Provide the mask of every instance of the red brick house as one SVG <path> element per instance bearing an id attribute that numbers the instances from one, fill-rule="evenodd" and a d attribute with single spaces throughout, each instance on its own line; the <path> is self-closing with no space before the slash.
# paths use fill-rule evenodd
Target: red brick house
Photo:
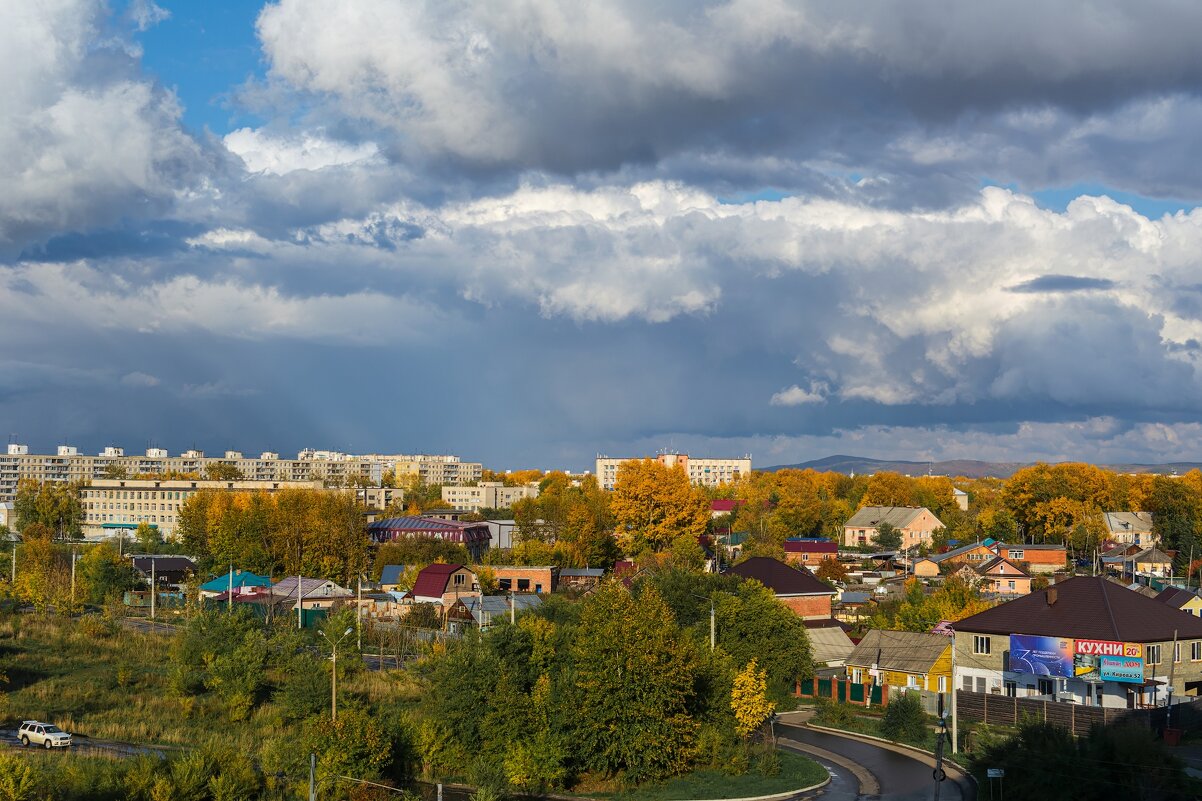
<path id="1" fill-rule="evenodd" d="M 837 591 L 811 574 L 808 570 L 800 569 L 768 557 L 753 557 L 726 570 L 725 574 L 739 575 L 745 578 L 758 580 L 774 593 L 777 599 L 805 620 L 827 619 L 832 617 L 832 599 Z"/>
<path id="2" fill-rule="evenodd" d="M 499 590 L 523 594 L 532 593 L 541 595 L 553 592 L 557 589 L 559 569 L 553 566 L 491 566 L 490 569 L 496 579 Z"/>

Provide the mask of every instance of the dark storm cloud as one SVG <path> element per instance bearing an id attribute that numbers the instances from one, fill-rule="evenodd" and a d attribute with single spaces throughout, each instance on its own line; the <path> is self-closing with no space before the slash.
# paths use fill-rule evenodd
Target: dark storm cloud
<path id="1" fill-rule="evenodd" d="M 1112 280 L 1079 276 L 1048 274 L 1008 287 L 1008 291 L 1019 293 L 1059 293 L 1113 289 L 1117 284 Z"/>

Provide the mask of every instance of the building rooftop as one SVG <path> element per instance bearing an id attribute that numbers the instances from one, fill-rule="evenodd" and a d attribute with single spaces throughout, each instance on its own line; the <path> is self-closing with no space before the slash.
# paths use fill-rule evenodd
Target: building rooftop
<path id="1" fill-rule="evenodd" d="M 883 524 L 887 523 L 897 528 L 903 528 L 910 524 L 926 507 L 866 506 L 859 510 L 845 523 L 845 527 L 877 527 Z"/>
<path id="2" fill-rule="evenodd" d="M 461 564 L 451 563 L 436 563 L 427 566 L 418 573 L 413 588 L 412 595 L 416 597 L 441 598 L 446 591 L 446 586 L 451 575 L 466 566 Z"/>
<path id="3" fill-rule="evenodd" d="M 875 665 L 878 669 L 916 674 L 928 674 L 935 664 L 952 645 L 952 638 L 939 634 L 918 632 L 892 631 L 872 629 L 868 631 L 846 660 L 846 664 L 858 667 L 871 667 Z"/>
<path id="4" fill-rule="evenodd" d="M 405 570 L 405 565 L 397 565 L 391 564 L 383 566 L 381 573 L 380 585 L 395 585 Z"/>
<path id="5" fill-rule="evenodd" d="M 799 570 L 778 560 L 767 557 L 753 557 L 724 571 L 727 574 L 732 574 L 759 581 L 778 596 L 801 595 L 834 595 L 836 590 L 815 577 L 807 570 Z"/>
<path id="6" fill-rule="evenodd" d="M 1104 521 L 1109 531 L 1114 534 L 1138 533 L 1143 534 L 1152 532 L 1153 518 L 1151 513 L 1138 511 L 1116 511 L 1104 513 Z"/>
<path id="7" fill-rule="evenodd" d="M 1202 638 L 1202 619 L 1128 589 L 1103 577 L 1082 577 L 1072 578 L 953 623 L 955 631 L 997 634 L 1022 634 L 1132 642 L 1160 642 L 1173 639 L 1175 630 L 1181 639 Z"/>

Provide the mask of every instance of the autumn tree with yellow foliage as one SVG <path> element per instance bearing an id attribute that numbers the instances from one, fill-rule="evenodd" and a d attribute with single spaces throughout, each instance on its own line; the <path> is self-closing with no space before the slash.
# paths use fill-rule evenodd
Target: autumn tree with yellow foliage
<path id="1" fill-rule="evenodd" d="M 691 483 L 685 470 L 678 466 L 669 467 L 651 459 L 625 461 L 619 465 L 610 508 L 617 525 L 619 543 L 629 556 L 647 551 L 662 552 L 678 538 L 688 534 L 695 537 L 705 533 L 710 518 L 707 499 L 704 493 Z"/>
<path id="2" fill-rule="evenodd" d="M 757 659 L 752 659 L 734 678 L 731 696 L 731 708 L 734 715 L 736 734 L 745 739 L 764 725 L 774 715 L 776 704 L 767 698 L 767 688 L 766 671 L 757 667 Z"/>

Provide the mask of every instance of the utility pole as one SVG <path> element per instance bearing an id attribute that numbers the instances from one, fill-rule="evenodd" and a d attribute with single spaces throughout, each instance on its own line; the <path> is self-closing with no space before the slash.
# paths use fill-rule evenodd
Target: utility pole
<path id="1" fill-rule="evenodd" d="M 11 580 L 14 587 L 16 582 L 16 563 L 17 543 L 15 539 L 12 541 L 11 560 Z"/>
<path id="2" fill-rule="evenodd" d="M 155 561 L 154 557 L 151 557 L 151 620 L 153 625 L 155 618 L 156 605 L 157 587 L 155 572 Z"/>
<path id="3" fill-rule="evenodd" d="M 337 653 L 337 647 L 344 639 L 352 633 L 353 629 L 348 627 L 337 641 L 331 641 L 324 631 L 318 629 L 318 633 L 331 645 L 332 651 L 331 662 L 332 660 L 331 683 L 331 714 L 332 722 L 336 723 L 337 717 L 336 697 L 337 677 L 336 665 Z"/>
<path id="4" fill-rule="evenodd" d="M 232 613 L 233 593 L 233 566 L 231 563 L 229 571 L 229 576 L 227 598 L 227 613 Z"/>
<path id="5" fill-rule="evenodd" d="M 70 594 L 72 606 L 74 606 L 76 595 L 75 589 L 76 587 L 76 562 L 77 552 L 73 547 L 72 551 L 71 566 L 71 594 Z"/>
<path id="6" fill-rule="evenodd" d="M 711 651 L 716 650 L 716 607 L 713 599 L 711 598 L 710 631 L 710 643 Z"/>
<path id="7" fill-rule="evenodd" d="M 1169 677 L 1165 727 L 1171 728 L 1173 684 L 1178 653 L 1178 630 L 1174 628 L 1174 633 L 1171 659 Z"/>
<path id="8" fill-rule="evenodd" d="M 514 592 L 511 587 L 510 592 L 510 611 L 511 625 L 515 623 L 516 618 L 516 614 Z"/>
<path id="9" fill-rule="evenodd" d="M 362 600 L 363 578 L 361 573 L 358 577 L 356 620 L 357 642 L 358 651 L 362 654 L 362 619 L 363 613 Z"/>
<path id="10" fill-rule="evenodd" d="M 310 753 L 310 759 L 309 782 L 309 801 L 317 801 L 315 777 L 316 758 L 314 753 Z"/>
<path id="11" fill-rule="evenodd" d="M 951 660 L 951 685 L 950 689 L 951 703 L 950 709 L 951 725 L 951 745 L 953 754 L 958 753 L 958 734 L 957 705 L 956 669 L 956 636 L 954 632 L 952 637 Z"/>

